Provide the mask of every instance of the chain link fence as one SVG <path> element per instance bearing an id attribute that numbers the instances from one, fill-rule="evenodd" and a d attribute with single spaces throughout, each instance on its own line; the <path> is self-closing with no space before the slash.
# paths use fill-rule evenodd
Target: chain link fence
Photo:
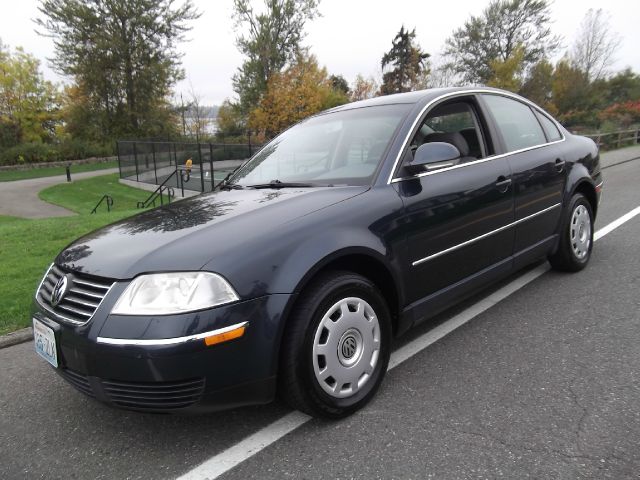
<path id="1" fill-rule="evenodd" d="M 226 176 L 254 154 L 262 146 L 250 143 L 244 144 L 231 144 L 188 142 L 151 141 L 117 141 L 117 152 L 120 174 L 120 178 L 149 184 L 161 185 L 178 170 L 183 170 L 190 164 L 190 174 L 181 186 L 178 175 L 174 175 L 168 186 L 183 187 L 188 190 L 204 192 L 213 190 Z"/>

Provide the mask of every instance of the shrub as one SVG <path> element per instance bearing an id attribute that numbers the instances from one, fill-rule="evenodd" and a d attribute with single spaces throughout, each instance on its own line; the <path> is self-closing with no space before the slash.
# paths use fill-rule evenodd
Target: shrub
<path id="1" fill-rule="evenodd" d="M 23 143 L 0 151 L 0 165 L 11 165 L 37 163 L 42 163 L 68 160 L 76 160 L 94 157 L 102 157 L 114 155 L 113 147 L 106 145 L 101 145 L 90 143 L 80 140 L 67 140 L 59 144 L 47 144 L 39 142 Z"/>

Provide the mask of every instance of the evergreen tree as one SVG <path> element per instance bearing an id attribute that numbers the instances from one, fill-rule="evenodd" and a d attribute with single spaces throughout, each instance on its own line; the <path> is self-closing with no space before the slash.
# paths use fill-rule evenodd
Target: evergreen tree
<path id="1" fill-rule="evenodd" d="M 415 29 L 411 31 L 407 30 L 402 25 L 401 29 L 392 41 L 392 47 L 389 52 L 385 53 L 381 61 L 383 71 L 390 66 L 392 68 L 383 74 L 383 82 L 380 89 L 382 95 L 405 92 L 418 88 L 423 81 L 424 75 L 428 70 L 426 62 L 430 55 L 422 51 L 420 47 L 415 41 Z"/>

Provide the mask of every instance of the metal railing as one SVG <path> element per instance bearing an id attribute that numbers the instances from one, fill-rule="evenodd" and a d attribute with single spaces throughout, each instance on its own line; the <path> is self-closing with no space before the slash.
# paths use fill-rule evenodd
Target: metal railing
<path id="1" fill-rule="evenodd" d="M 632 129 L 630 130 L 625 130 L 606 133 L 588 134 L 584 134 L 584 136 L 593 139 L 596 144 L 603 150 L 608 150 L 621 148 L 624 146 L 639 144 L 640 142 L 640 129 Z"/>
<path id="2" fill-rule="evenodd" d="M 147 208 L 151 206 L 156 207 L 156 200 L 160 199 L 159 200 L 161 205 L 164 205 L 163 193 L 166 192 L 167 199 L 167 203 L 170 204 L 171 202 L 171 198 L 175 196 L 174 188 L 166 185 L 178 171 L 176 167 L 176 170 L 161 184 L 150 194 L 148 198 L 143 201 L 137 202 L 137 208 L 141 209 L 143 208 Z M 181 195 L 184 196 L 184 190 Z"/>
<path id="3" fill-rule="evenodd" d="M 200 192 L 211 191 L 232 171 L 258 151 L 262 146 L 251 143 L 249 138 L 249 143 L 241 144 L 189 142 L 125 141 L 117 141 L 117 149 L 120 178 L 140 182 L 158 185 L 164 185 Z M 188 159 L 190 166 L 190 175 L 186 178 L 181 175 L 173 175 L 177 168 L 186 168 Z"/>
<path id="4" fill-rule="evenodd" d="M 114 202 L 112 197 L 110 195 L 104 194 L 92 210 L 91 213 L 92 214 L 98 213 L 97 212 L 98 207 L 103 203 L 101 202 L 105 201 L 106 202 L 107 210 L 109 213 Z"/>

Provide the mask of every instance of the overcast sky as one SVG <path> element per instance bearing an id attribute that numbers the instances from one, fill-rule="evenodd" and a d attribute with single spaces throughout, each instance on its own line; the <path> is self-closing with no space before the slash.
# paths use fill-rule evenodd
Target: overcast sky
<path id="1" fill-rule="evenodd" d="M 471 14 L 479 14 L 489 1 L 475 0 L 447 0 L 440 2 L 413 0 L 374 1 L 370 0 L 321 0 L 320 9 L 323 16 L 308 24 L 305 43 L 331 73 L 342 74 L 350 83 L 357 74 L 380 76 L 380 57 L 390 48 L 392 39 L 402 24 L 411 29 L 415 27 L 418 41 L 424 50 L 435 56 L 441 51 L 444 41 Z M 243 60 L 234 44 L 235 34 L 231 18 L 232 0 L 194 0 L 202 16 L 193 23 L 193 29 L 188 35 L 190 41 L 181 46 L 187 79 L 176 87 L 187 95 L 191 85 L 206 103 L 217 104 L 227 97 L 233 96 L 230 79 Z M 565 49 L 571 44 L 584 14 L 590 8 L 603 8 L 611 14 L 611 27 L 621 35 L 623 43 L 616 55 L 616 70 L 629 66 L 640 73 L 640 0 L 579 0 L 556 0 L 552 6 L 554 32 L 563 36 Z M 21 46 L 42 60 L 42 67 L 46 78 L 57 81 L 63 80 L 48 67 L 46 59 L 53 55 L 52 40 L 35 34 L 32 19 L 38 16 L 37 0 L 0 0 L 0 40 L 12 47 Z"/>

